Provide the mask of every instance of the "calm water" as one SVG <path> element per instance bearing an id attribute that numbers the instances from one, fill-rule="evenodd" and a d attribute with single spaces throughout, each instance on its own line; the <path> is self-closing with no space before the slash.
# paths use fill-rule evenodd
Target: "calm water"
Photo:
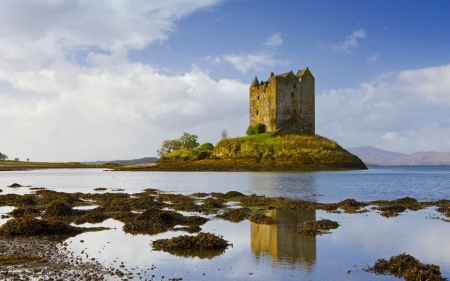
<path id="1" fill-rule="evenodd" d="M 294 212 L 290 211 L 272 211 L 267 214 L 287 223 L 272 226 L 255 224 L 248 221 L 233 223 L 220 220 L 212 220 L 202 226 L 203 230 L 220 234 L 234 246 L 221 255 L 212 259 L 184 258 L 161 252 L 151 250 L 150 241 L 185 234 L 171 232 L 155 235 L 130 235 L 121 231 L 122 223 L 110 219 L 102 224 L 114 229 L 93 233 L 85 233 L 69 239 L 71 249 L 79 254 L 83 250 L 103 262 L 107 266 L 117 267 L 122 262 L 137 272 L 155 265 L 155 269 L 141 275 L 145 279 L 155 275 L 155 280 L 181 277 L 186 280 L 399 280 L 389 276 L 378 276 L 364 272 L 363 268 L 374 263 L 379 258 L 386 258 L 406 252 L 426 263 L 439 264 L 444 277 L 450 277 L 450 245 L 447 238 L 450 231 L 450 223 L 431 218 L 439 216 L 432 207 L 421 211 L 408 211 L 395 218 L 387 219 L 374 212 L 363 214 L 331 214 L 321 211 Z M 292 173 L 212 173 L 126 172 L 105 172 L 101 170 L 48 170 L 17 172 L 0 172 L 0 187 L 4 193 L 27 193 L 28 187 L 13 189 L 5 187 L 13 183 L 68 192 L 93 192 L 96 187 L 123 188 L 128 193 L 139 192 L 146 188 L 154 188 L 169 192 L 188 194 L 196 192 L 224 192 L 235 190 L 248 194 L 252 193 L 329 202 L 337 202 L 347 198 L 365 201 L 380 199 L 393 199 L 408 196 L 421 200 L 450 199 L 450 167 L 446 166 L 428 167 L 387 167 L 373 168 L 366 171 Z M 292 233 L 296 223 L 326 218 L 340 222 L 340 227 L 329 234 L 311 238 Z M 1 207 L 0 213 L 9 212 L 11 207 Z"/>
<path id="2" fill-rule="evenodd" d="M 0 172 L 0 188 L 4 193 L 25 193 L 27 189 L 14 189 L 5 187 L 16 182 L 24 186 L 45 187 L 54 190 L 68 192 L 93 192 L 94 188 L 102 187 L 109 188 L 123 188 L 128 193 L 140 192 L 146 188 L 153 188 L 175 193 L 188 194 L 196 192 L 224 192 L 235 190 L 247 194 L 255 193 L 259 195 L 276 196 L 313 200 L 321 202 L 336 202 L 349 198 L 353 198 L 360 201 L 366 201 L 382 199 L 390 200 L 406 196 L 413 197 L 420 201 L 450 199 L 450 166 L 425 166 L 411 167 L 403 166 L 401 167 L 383 167 L 360 171 L 318 172 L 240 172 L 236 173 L 226 172 L 106 172 L 101 169 L 73 169 Z"/>

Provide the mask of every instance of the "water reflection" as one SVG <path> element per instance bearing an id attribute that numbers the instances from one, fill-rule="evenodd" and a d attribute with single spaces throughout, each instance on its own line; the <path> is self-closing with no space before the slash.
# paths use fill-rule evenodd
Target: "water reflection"
<path id="1" fill-rule="evenodd" d="M 251 223 L 251 249 L 254 257 L 258 261 L 265 256 L 270 256 L 272 267 L 279 266 L 279 262 L 293 268 L 298 264 L 301 270 L 307 273 L 311 272 L 316 261 L 316 237 L 307 237 L 294 233 L 294 226 L 306 221 L 316 221 L 316 210 L 295 211 L 273 210 L 266 214 L 284 223 L 274 225 L 266 225 Z"/>

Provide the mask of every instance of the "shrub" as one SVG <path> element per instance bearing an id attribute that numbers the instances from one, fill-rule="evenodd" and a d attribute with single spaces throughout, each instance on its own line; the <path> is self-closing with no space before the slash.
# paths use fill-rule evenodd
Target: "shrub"
<path id="1" fill-rule="evenodd" d="M 204 143 L 200 145 L 197 149 L 197 150 L 202 151 L 213 151 L 214 149 L 214 145 L 211 143 L 207 143 L 209 142 L 205 143 Z"/>
<path id="2" fill-rule="evenodd" d="M 266 125 L 262 124 L 263 123 L 259 123 L 254 126 L 249 126 L 246 132 L 247 135 L 251 135 L 265 133 L 266 131 Z"/>
<path id="3" fill-rule="evenodd" d="M 251 135 L 255 134 L 255 130 L 253 126 L 250 125 L 247 130 L 246 133 L 247 135 Z"/>
<path id="4" fill-rule="evenodd" d="M 264 124 L 260 123 L 259 123 L 255 125 L 254 128 L 255 134 L 259 134 L 267 132 L 266 131 L 266 126 Z"/>

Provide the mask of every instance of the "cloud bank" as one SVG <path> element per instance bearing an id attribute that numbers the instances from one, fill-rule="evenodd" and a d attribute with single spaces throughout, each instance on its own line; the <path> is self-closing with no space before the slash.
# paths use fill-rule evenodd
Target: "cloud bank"
<path id="1" fill-rule="evenodd" d="M 317 96 L 316 103 L 317 132 L 338 141 L 347 147 L 366 145 L 373 145 L 384 149 L 408 153 L 419 151 L 447 151 L 450 144 L 450 117 L 448 113 L 450 105 L 450 64 L 445 66 L 433 67 L 385 74 L 370 83 L 362 83 L 356 88 L 349 88 L 326 91 Z"/>

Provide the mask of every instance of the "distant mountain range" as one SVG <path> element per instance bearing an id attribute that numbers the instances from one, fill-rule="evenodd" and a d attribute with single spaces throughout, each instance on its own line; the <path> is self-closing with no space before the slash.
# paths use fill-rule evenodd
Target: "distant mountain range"
<path id="1" fill-rule="evenodd" d="M 84 164 L 96 164 L 100 165 L 108 162 L 112 162 L 118 164 L 144 164 L 153 163 L 157 161 L 159 159 L 155 157 L 145 157 L 143 158 L 128 160 L 119 160 L 103 161 L 99 161 L 81 162 Z"/>
<path id="2" fill-rule="evenodd" d="M 353 154 L 357 156 L 364 162 L 369 164 L 380 165 L 450 165 L 450 152 L 418 152 L 411 154 L 406 154 L 395 152 L 388 151 L 384 150 L 371 146 L 364 146 L 362 147 L 345 148 L 346 150 Z"/>

